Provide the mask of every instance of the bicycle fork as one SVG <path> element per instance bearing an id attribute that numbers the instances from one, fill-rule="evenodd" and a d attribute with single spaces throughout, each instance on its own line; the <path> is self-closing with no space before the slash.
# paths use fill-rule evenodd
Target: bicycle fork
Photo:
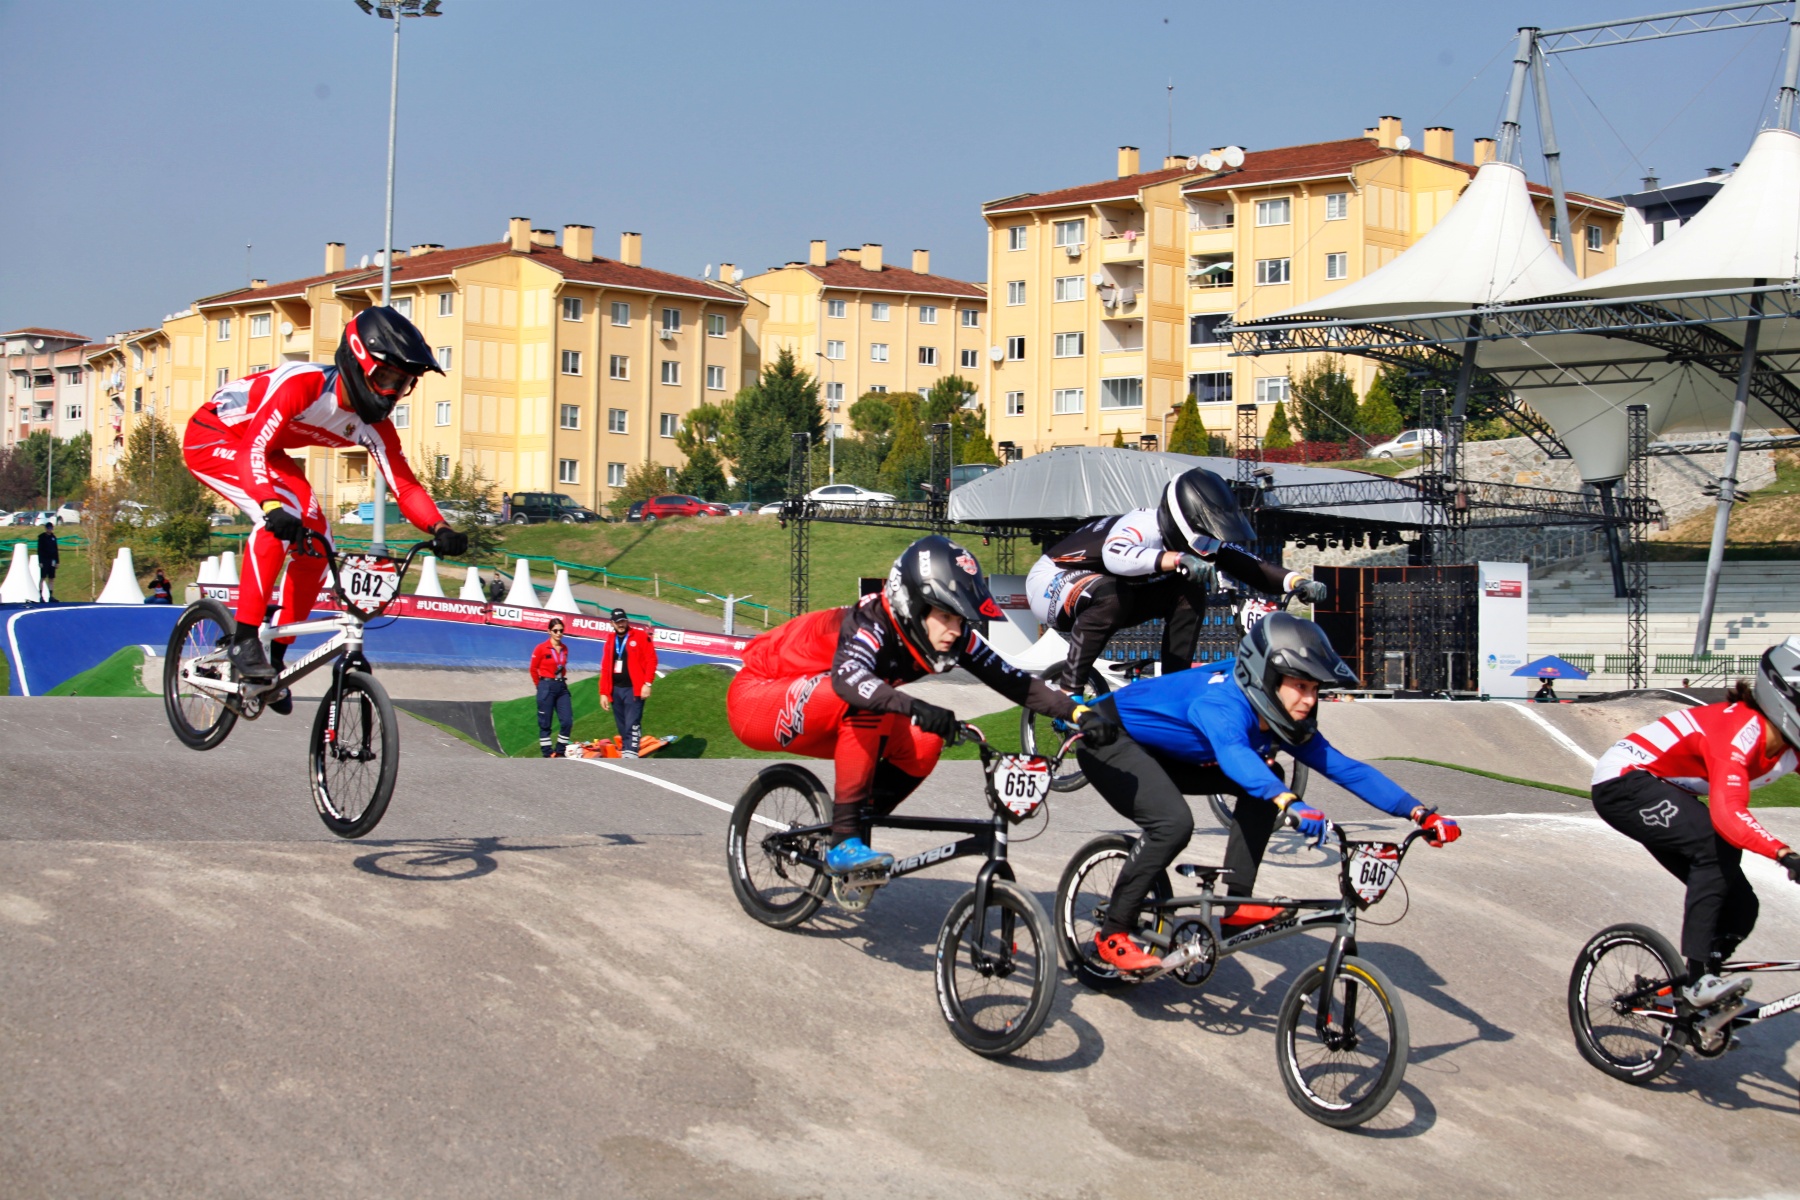
<path id="1" fill-rule="evenodd" d="M 1354 980 L 1347 980 L 1343 1008 L 1341 1029 L 1332 1030 L 1331 1011 L 1335 980 L 1346 957 L 1356 953 L 1354 927 L 1347 922 L 1333 939 L 1324 964 L 1324 978 L 1319 989 L 1316 1028 L 1320 1039 L 1336 1051 L 1354 1048 L 1358 989 Z"/>
<path id="2" fill-rule="evenodd" d="M 994 854 L 979 870 L 975 883 L 972 917 L 978 935 L 972 942 L 972 962 L 983 975 L 1009 974 L 1012 968 L 1011 959 L 1014 948 L 1014 914 L 1002 906 L 996 932 L 997 944 L 995 950 L 989 951 L 986 921 L 992 880 L 997 875 L 1011 882 L 1016 877 L 1005 857 L 1005 831 L 998 830 Z"/>

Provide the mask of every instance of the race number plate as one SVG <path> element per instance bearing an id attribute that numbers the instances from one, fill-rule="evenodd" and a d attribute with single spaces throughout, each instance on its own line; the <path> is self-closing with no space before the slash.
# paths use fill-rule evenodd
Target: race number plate
<path id="1" fill-rule="evenodd" d="M 1047 762 L 1043 757 L 1033 756 L 1002 755 L 995 771 L 994 784 L 999 801 L 1015 819 L 1022 820 L 1032 815 L 1048 796 L 1050 789 L 1050 776 Z"/>
<path id="2" fill-rule="evenodd" d="M 1247 597 L 1242 603 L 1240 617 L 1244 629 L 1249 630 L 1271 613 L 1279 610 L 1280 606 L 1272 601 L 1257 597 Z"/>
<path id="3" fill-rule="evenodd" d="M 1370 844 L 1358 846 L 1351 852 L 1347 867 L 1349 880 L 1354 893 L 1365 907 L 1378 902 L 1399 876 L 1399 846 L 1392 844 Z"/>
<path id="4" fill-rule="evenodd" d="M 364 555 L 349 555 L 338 560 L 340 586 L 347 603 L 366 615 L 378 612 L 397 595 L 401 582 L 396 561 L 383 557 Z"/>

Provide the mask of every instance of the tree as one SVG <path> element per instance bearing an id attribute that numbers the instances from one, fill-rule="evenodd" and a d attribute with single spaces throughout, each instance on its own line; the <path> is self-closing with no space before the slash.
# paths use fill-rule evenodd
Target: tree
<path id="1" fill-rule="evenodd" d="M 167 564 L 189 561 L 204 555 L 211 541 L 210 515 L 216 510 L 212 494 L 186 469 L 176 432 L 153 413 L 135 422 L 117 473 L 126 497 L 145 507 L 135 510 L 138 516 L 120 527 L 120 540 L 133 546 L 134 558 L 144 561 L 160 560 Z"/>
<path id="2" fill-rule="evenodd" d="M 446 478 L 432 477 L 425 482 L 433 501 L 439 504 L 447 521 L 468 536 L 469 544 L 466 556 L 470 561 L 487 561 L 498 553 L 502 540 L 494 497 L 495 483 L 484 475 L 479 466 L 472 463 L 457 463 Z M 436 457 L 438 452 L 435 446 L 430 457 Z"/>
<path id="3" fill-rule="evenodd" d="M 1342 360 L 1326 355 L 1311 364 L 1291 387 L 1302 438 L 1309 442 L 1344 442 L 1356 432 L 1357 400 L 1354 386 L 1342 367 Z"/>
<path id="4" fill-rule="evenodd" d="M 0 509 L 11 511 L 36 506 L 37 498 L 41 496 L 41 480 L 34 479 L 29 461 L 14 448 L 0 446 Z"/>
<path id="5" fill-rule="evenodd" d="M 671 486 L 667 468 L 652 461 L 646 461 L 630 468 L 627 473 L 623 484 L 605 504 L 609 512 L 614 518 L 622 518 L 634 502 L 670 492 Z"/>
<path id="6" fill-rule="evenodd" d="M 878 474 L 881 488 L 901 500 L 912 500 L 915 485 L 926 480 L 930 472 L 930 452 L 918 411 L 918 398 L 910 392 L 892 393 L 889 398 L 893 411 L 893 437 Z"/>
<path id="7" fill-rule="evenodd" d="M 51 468 L 48 481 L 52 491 L 48 507 L 55 508 L 59 501 L 78 499 L 85 494 L 90 475 L 92 437 L 87 431 L 67 440 L 53 439 L 48 431 L 41 430 L 30 435 L 19 443 L 15 452 L 22 458 L 33 481 L 36 494 L 43 497 L 47 479 L 47 467 Z"/>
<path id="8" fill-rule="evenodd" d="M 1181 407 L 1166 448 L 1167 452 L 1194 455 L 1203 455 L 1209 453 L 1211 448 L 1198 408 L 1196 397 L 1191 392 Z"/>
<path id="9" fill-rule="evenodd" d="M 730 486 L 726 478 L 721 458 L 710 442 L 701 441 L 689 452 L 686 465 L 678 472 L 675 483 L 677 490 L 708 500 L 724 499 L 729 493 Z"/>
<path id="10" fill-rule="evenodd" d="M 791 350 L 783 349 L 775 362 L 764 368 L 756 384 L 742 390 L 730 405 L 727 424 L 720 431 L 725 454 L 733 460 L 738 484 L 746 498 L 770 498 L 785 491 L 788 479 L 793 433 L 807 432 L 816 444 L 824 434 L 824 416 L 816 380 L 798 366 Z"/>
<path id="11" fill-rule="evenodd" d="M 1356 425 L 1360 433 L 1374 440 L 1385 440 L 1396 436 L 1403 428 L 1401 415 L 1394 402 L 1384 372 L 1376 376 L 1358 409 Z"/>
<path id="12" fill-rule="evenodd" d="M 1116 429 L 1113 440 L 1111 444 L 1112 448 L 1126 448 L 1126 444 L 1122 434 L 1122 430 Z"/>
<path id="13" fill-rule="evenodd" d="M 924 420 L 927 425 L 946 423 L 950 425 L 951 463 L 998 463 L 986 426 L 985 409 L 979 406 L 969 406 L 978 392 L 974 384 L 956 375 L 940 377 L 927 394 L 924 404 Z"/>
<path id="14" fill-rule="evenodd" d="M 1287 413 L 1287 405 L 1278 403 L 1265 434 L 1263 444 L 1264 448 L 1272 450 L 1291 448 L 1294 443 Z"/>

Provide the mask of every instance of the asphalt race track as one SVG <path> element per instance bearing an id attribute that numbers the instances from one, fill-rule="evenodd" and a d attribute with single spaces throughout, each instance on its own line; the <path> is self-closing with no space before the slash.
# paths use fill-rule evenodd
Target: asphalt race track
<path id="1" fill-rule="evenodd" d="M 70 1196 L 1120 1196 L 1763 1196 L 1791 1190 L 1800 1174 L 1799 1017 L 1751 1028 L 1738 1051 L 1711 1063 L 1689 1057 L 1647 1090 L 1612 1082 L 1577 1057 L 1563 1007 L 1569 965 L 1587 934 L 1619 919 L 1677 929 L 1680 889 L 1641 850 L 1600 826 L 1580 799 L 1411 763 L 1388 764 L 1399 780 L 1467 821 L 1460 844 L 1407 857 L 1408 914 L 1396 927 L 1365 925 L 1362 951 L 1403 990 L 1414 1047 L 1404 1090 L 1377 1122 L 1351 1134 L 1316 1125 L 1289 1104 L 1274 1068 L 1273 1015 L 1294 972 L 1323 956 L 1324 938 L 1292 939 L 1226 962 L 1202 992 L 1167 982 L 1102 996 L 1065 977 L 1050 1025 L 1017 1059 L 990 1063 L 959 1047 L 937 1014 L 930 965 L 940 919 L 974 874 L 968 862 L 898 881 L 855 920 L 828 908 L 803 932 L 765 930 L 739 910 L 724 872 L 725 813 L 655 780 L 731 803 L 760 763 L 700 760 L 630 764 L 494 759 L 403 714 L 400 788 L 385 823 L 362 843 L 331 839 L 311 811 L 302 744 L 312 707 L 240 726 L 220 749 L 199 755 L 174 743 L 157 701 L 3 699 L 0 723 L 0 1179 L 7 1197 Z M 1120 820 L 1089 791 L 1055 799 L 1050 830 L 1013 853 L 1021 878 L 1049 906 L 1059 872 L 1076 845 Z M 1747 863 L 1764 908 L 1746 954 L 1800 955 L 1800 891 L 1760 858 Z M 1263 872 L 1266 891 L 1329 895 L 1328 857 L 1282 837 Z M 908 805 L 909 812 L 983 812 L 975 763 L 947 763 Z M 1343 744 L 1356 753 L 1418 718 L 1397 707 L 1345 716 Z M 1518 774 L 1561 779 L 1563 750 L 1518 719 Z M 1361 823 L 1381 815 L 1321 784 L 1308 796 L 1335 818 Z M 1190 859 L 1218 862 L 1224 839 L 1203 811 Z M 1800 841 L 1800 811 L 1767 812 L 1775 833 Z"/>

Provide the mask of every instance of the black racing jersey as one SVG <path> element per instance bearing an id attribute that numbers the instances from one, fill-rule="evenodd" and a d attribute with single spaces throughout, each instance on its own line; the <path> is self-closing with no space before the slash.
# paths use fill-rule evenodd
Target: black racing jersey
<path id="1" fill-rule="evenodd" d="M 1063 571 L 1088 572 L 1141 579 L 1161 578 L 1171 573 L 1159 570 L 1158 559 L 1171 548 L 1164 544 L 1155 508 L 1141 508 L 1116 516 L 1098 518 L 1081 526 L 1046 551 L 1046 557 Z M 1252 589 L 1276 595 L 1285 591 L 1290 572 L 1263 560 L 1239 546 L 1209 538 L 1191 548 L 1203 560 L 1215 561 L 1221 570 Z"/>

